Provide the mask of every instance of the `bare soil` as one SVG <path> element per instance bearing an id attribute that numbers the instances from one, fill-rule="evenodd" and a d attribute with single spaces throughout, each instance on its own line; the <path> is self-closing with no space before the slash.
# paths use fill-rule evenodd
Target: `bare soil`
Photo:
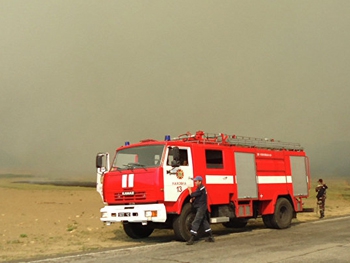
<path id="1" fill-rule="evenodd" d="M 149 239 L 133 240 L 126 236 L 120 224 L 116 224 L 109 226 L 104 226 L 99 219 L 101 215 L 99 211 L 103 204 L 99 195 L 92 187 L 74 187 L 30 184 L 26 183 L 14 183 L 24 178 L 0 177 L 0 262 L 34 258 L 87 251 L 92 251 L 138 245 L 143 243 L 158 242 L 163 242 L 164 238 L 168 240 L 175 240 L 173 232 L 169 230 L 156 230 Z M 326 205 L 326 217 L 332 217 L 350 214 L 350 200 L 341 195 L 334 193 L 328 197 Z M 314 212 L 301 214 L 293 222 L 303 222 L 311 220 L 318 220 L 318 215 Z M 347 181 L 341 180 L 336 184 L 343 189 L 345 194 L 350 193 L 350 187 Z M 316 208 L 316 203 L 313 194 L 306 202 L 306 206 Z M 214 234 L 219 235 L 226 232 L 223 226 L 216 226 Z M 261 219 L 251 220 L 249 224 L 263 227 Z"/>

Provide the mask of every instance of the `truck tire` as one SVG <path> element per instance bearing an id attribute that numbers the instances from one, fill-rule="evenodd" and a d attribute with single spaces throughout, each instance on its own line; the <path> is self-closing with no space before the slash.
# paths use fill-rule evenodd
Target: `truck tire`
<path id="1" fill-rule="evenodd" d="M 183 208 L 180 215 L 175 218 L 173 222 L 173 226 L 175 237 L 177 240 L 182 241 L 186 241 L 190 239 L 191 238 L 191 234 L 190 229 L 191 231 L 191 225 L 195 216 L 195 214 L 192 210 L 192 206 L 190 203 L 186 203 Z"/>
<path id="2" fill-rule="evenodd" d="M 229 222 L 222 223 L 222 225 L 226 227 L 227 228 L 243 228 L 247 225 L 248 221 L 248 219 L 244 218 L 231 218 Z"/>
<path id="3" fill-rule="evenodd" d="M 183 208 L 180 215 L 173 219 L 173 228 L 176 239 L 180 241 L 186 241 L 190 239 L 191 235 L 190 231 L 191 229 L 191 225 L 194 219 L 195 215 L 195 214 L 192 210 L 192 206 L 190 203 L 186 203 Z"/>
<path id="4" fill-rule="evenodd" d="M 293 216 L 294 211 L 292 206 L 288 199 L 284 198 L 279 198 L 277 201 L 275 208 L 275 211 L 272 217 L 271 222 L 272 226 L 277 229 L 284 229 L 290 227 Z"/>
<path id="5" fill-rule="evenodd" d="M 274 227 L 272 223 L 272 219 L 273 215 L 263 215 L 262 217 L 264 225 L 268 228 L 274 228 Z"/>
<path id="6" fill-rule="evenodd" d="M 154 229 L 146 225 L 142 225 L 141 223 L 123 223 L 123 227 L 124 231 L 130 238 L 137 239 L 145 238 L 151 235 L 154 230 Z"/>

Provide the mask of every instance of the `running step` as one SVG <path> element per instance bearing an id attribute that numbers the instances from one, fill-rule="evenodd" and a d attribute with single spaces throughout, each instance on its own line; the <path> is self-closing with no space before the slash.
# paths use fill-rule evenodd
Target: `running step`
<path id="1" fill-rule="evenodd" d="M 229 217 L 213 217 L 215 218 L 210 218 L 210 223 L 220 223 L 229 222 Z"/>

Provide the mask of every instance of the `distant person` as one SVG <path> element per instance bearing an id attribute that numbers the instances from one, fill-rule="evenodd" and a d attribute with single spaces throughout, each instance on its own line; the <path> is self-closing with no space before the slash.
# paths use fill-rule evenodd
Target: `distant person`
<path id="1" fill-rule="evenodd" d="M 192 187 L 187 187 L 191 197 L 190 201 L 193 205 L 194 209 L 196 209 L 196 214 L 191 227 L 191 238 L 188 240 L 187 245 L 194 245 L 194 240 L 198 233 L 198 230 L 202 223 L 204 228 L 205 232 L 210 237 L 205 242 L 215 242 L 210 225 L 208 220 L 207 211 L 207 192 L 205 187 L 202 183 L 203 180 L 201 176 L 196 176 L 194 179 L 195 185 L 197 186 L 196 191 L 192 193 Z"/>
<path id="2" fill-rule="evenodd" d="M 317 188 L 316 186 L 315 191 L 317 192 L 317 196 L 316 194 L 318 209 L 319 207 L 320 218 L 323 218 L 325 215 L 325 205 L 326 195 L 326 191 L 328 188 L 328 187 L 323 181 L 323 179 L 320 179 L 319 178 Z"/>

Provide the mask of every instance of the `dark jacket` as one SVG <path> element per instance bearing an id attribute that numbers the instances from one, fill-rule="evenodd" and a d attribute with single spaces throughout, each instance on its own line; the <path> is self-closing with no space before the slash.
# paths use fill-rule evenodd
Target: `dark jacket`
<path id="1" fill-rule="evenodd" d="M 204 185 L 199 185 L 201 186 L 197 187 L 196 191 L 191 194 L 191 198 L 194 197 L 195 197 L 193 204 L 194 208 L 207 208 L 207 193 L 206 189 Z"/>
<path id="2" fill-rule="evenodd" d="M 316 198 L 318 199 L 325 198 L 326 196 L 326 191 L 328 188 L 329 187 L 325 184 L 321 184 L 317 186 L 315 190 L 316 190 L 317 194 Z"/>

